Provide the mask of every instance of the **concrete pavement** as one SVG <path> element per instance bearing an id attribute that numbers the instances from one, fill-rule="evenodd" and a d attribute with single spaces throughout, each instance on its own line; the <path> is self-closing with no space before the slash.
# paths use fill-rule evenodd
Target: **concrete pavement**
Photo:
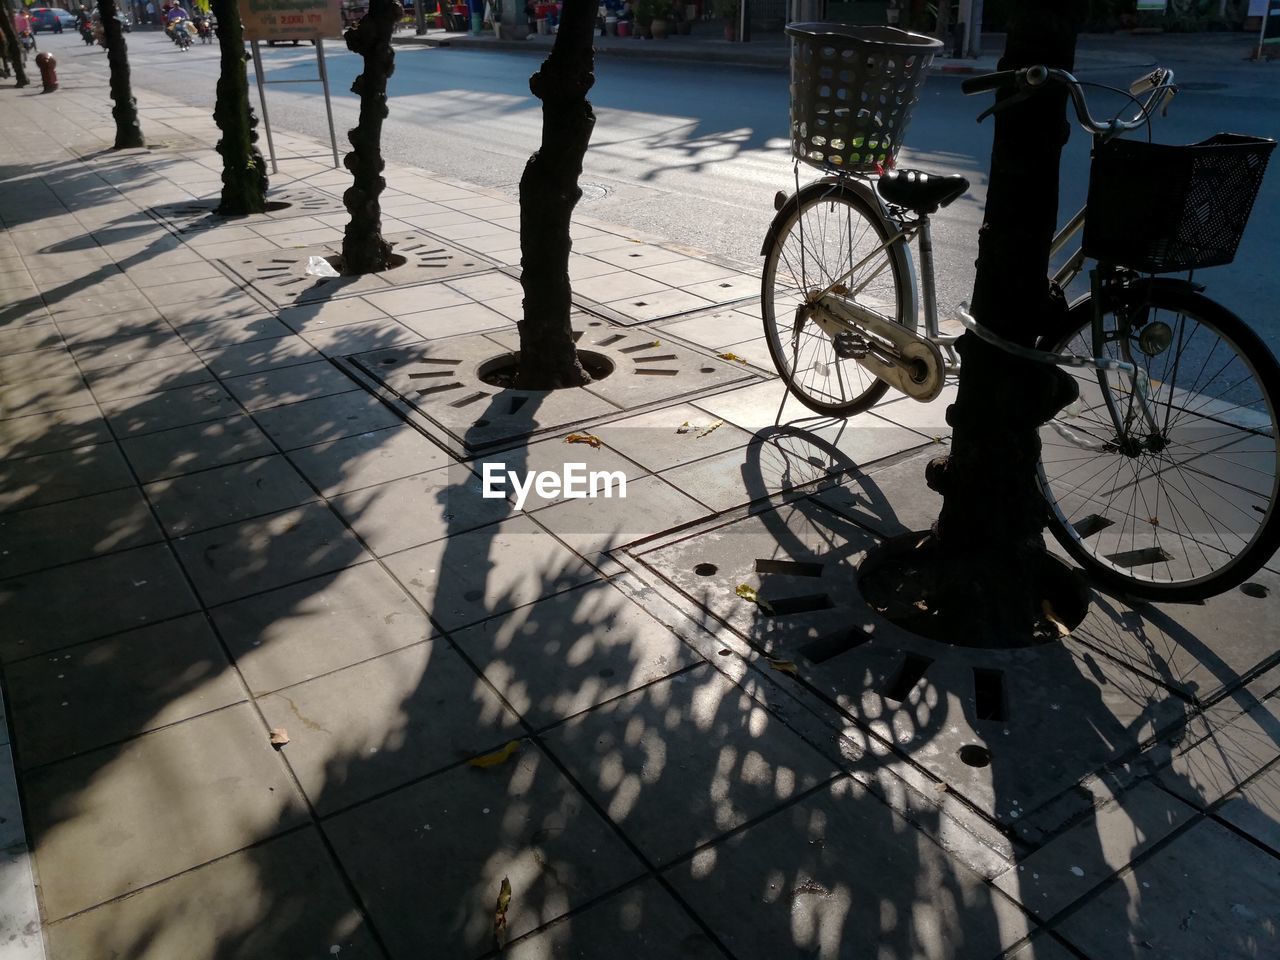
<path id="1" fill-rule="evenodd" d="M 1280 952 L 1280 704 L 1274 640 L 1280 576 L 1263 570 L 1254 586 L 1194 607 L 1140 605 L 1097 594 L 1086 619 L 1063 643 L 996 653 L 912 639 L 869 612 L 857 594 L 856 567 L 870 547 L 937 514 L 922 467 L 947 441 L 942 406 L 894 399 L 846 423 L 816 420 L 784 400 L 761 337 L 755 264 L 717 262 L 679 244 L 579 219 L 572 266 L 581 344 L 615 371 L 591 389 L 548 396 L 492 387 L 476 370 L 511 349 L 519 311 L 517 208 L 508 196 L 391 164 L 384 225 L 407 264 L 357 283 L 318 281 L 304 266 L 340 243 L 347 172 L 330 168 L 326 146 L 278 130 L 273 214 L 225 222 L 207 214 L 221 173 L 209 114 L 143 91 L 140 107 L 151 150 L 112 152 L 105 93 L 68 77 L 57 95 L 0 88 L 0 630 L 6 766 L 0 767 L 0 958 L 512 957 L 531 958 L 1178 957 L 1268 957 Z M 525 503 L 482 496 L 487 462 L 519 477 L 575 464 L 628 478 L 627 499 L 576 499 L 537 489 Z M 769 612 L 736 594 L 744 583 L 772 600 Z"/>

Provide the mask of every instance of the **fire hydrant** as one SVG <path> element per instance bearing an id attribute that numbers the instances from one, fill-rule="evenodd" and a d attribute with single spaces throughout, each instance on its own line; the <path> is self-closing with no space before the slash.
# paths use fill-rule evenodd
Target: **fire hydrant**
<path id="1" fill-rule="evenodd" d="M 43 93 L 52 92 L 58 90 L 58 80 L 56 72 L 56 60 L 49 52 L 41 52 L 35 58 L 35 62 L 40 72 L 43 85 Z"/>

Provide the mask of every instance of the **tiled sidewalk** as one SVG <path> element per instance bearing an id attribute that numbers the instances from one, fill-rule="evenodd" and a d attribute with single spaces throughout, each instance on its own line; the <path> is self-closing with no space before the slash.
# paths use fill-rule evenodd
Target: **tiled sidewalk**
<path id="1" fill-rule="evenodd" d="M 1274 604 L 1234 596 L 1195 611 L 1136 609 L 1109 600 L 1051 660 L 1028 652 L 1000 661 L 1009 677 L 1027 676 L 1046 718 L 1019 725 L 975 711 L 954 683 L 892 692 L 904 640 L 859 646 L 858 658 L 809 656 L 792 675 L 770 669 L 762 654 L 850 622 L 848 573 L 867 544 L 933 517 L 921 466 L 946 438 L 941 406 L 891 401 L 848 424 L 806 421 L 801 435 L 774 430 L 782 393 L 763 348 L 749 265 L 720 264 L 590 221 L 577 224 L 573 265 L 584 337 L 653 334 L 635 366 L 652 373 L 684 350 L 724 381 L 670 400 L 635 387 L 573 407 L 504 390 L 479 397 L 476 418 L 523 416 L 536 438 L 462 461 L 407 394 L 374 396 L 357 374 L 378 358 L 509 348 L 519 310 L 517 208 L 509 197 L 391 165 L 385 230 L 428 241 L 412 281 L 319 288 L 297 266 L 340 241 L 346 173 L 328 168 L 318 145 L 276 133 L 283 167 L 272 191 L 295 205 L 272 216 L 220 224 L 184 208 L 219 189 L 208 113 L 144 98 L 143 128 L 169 148 L 109 153 L 99 92 L 65 90 L 54 100 L 0 89 L 0 262 L 0 658 L 17 781 L 0 767 L 1 873 L 0 958 L 88 958 L 481 957 L 548 958 L 1134 957 L 1273 956 L 1277 951 L 1280 714 L 1274 658 L 1255 642 L 1275 632 Z M 522 472 L 577 461 L 629 477 L 625 502 L 536 496 L 523 510 L 478 494 L 484 461 Z M 815 567 L 834 601 L 770 619 L 731 592 L 776 570 L 783 594 L 812 599 Z M 978 739 L 996 756 L 987 768 L 959 765 L 953 747 Z M 957 675 L 987 666 L 934 649 L 939 666 Z M 566 416 L 604 446 L 564 445 Z M 512 892 L 500 933 L 494 913 L 505 878 Z M 1222 655 L 1197 674 L 1201 642 Z M 1178 684 L 1206 693 L 1203 711 Z"/>

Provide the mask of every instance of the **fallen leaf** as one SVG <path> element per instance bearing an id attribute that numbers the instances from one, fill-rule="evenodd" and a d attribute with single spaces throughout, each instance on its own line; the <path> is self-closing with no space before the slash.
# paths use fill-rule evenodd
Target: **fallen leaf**
<path id="1" fill-rule="evenodd" d="M 270 743 L 277 748 L 281 747 L 289 743 L 290 739 L 285 728 L 273 728 L 270 732 Z"/>
<path id="2" fill-rule="evenodd" d="M 702 438 L 707 436 L 723 425 L 723 420 L 717 420 L 699 433 L 697 438 Z"/>
<path id="3" fill-rule="evenodd" d="M 649 344 L 650 347 L 657 347 L 661 346 L 661 341 L 656 339 Z"/>
<path id="4" fill-rule="evenodd" d="M 688 421 L 684 421 L 677 429 L 677 434 L 685 434 L 694 429 L 693 425 Z"/>
<path id="5" fill-rule="evenodd" d="M 1042 611 L 1046 619 L 1055 626 L 1060 637 L 1064 638 L 1070 635 L 1070 628 L 1063 622 L 1056 615 L 1049 600 L 1046 599 L 1042 601 Z"/>
<path id="6" fill-rule="evenodd" d="M 512 893 L 509 880 L 505 875 L 501 882 L 500 889 L 495 906 L 493 926 L 495 940 L 499 949 L 505 946 L 507 931 L 507 912 L 510 902 Z"/>
<path id="7" fill-rule="evenodd" d="M 486 768 L 502 764 L 511 758 L 519 748 L 519 741 L 513 739 L 496 751 L 470 759 L 467 764 L 479 768 Z"/>
<path id="8" fill-rule="evenodd" d="M 746 584 L 741 584 L 735 589 L 735 594 L 741 598 L 757 605 L 762 610 L 767 613 L 772 613 L 773 609 L 767 601 L 760 597 L 755 589 Z"/>
<path id="9" fill-rule="evenodd" d="M 718 354 L 719 358 L 727 361 L 740 363 L 743 364 L 747 364 L 746 360 L 731 352 Z"/>
<path id="10" fill-rule="evenodd" d="M 596 436 L 591 434 L 577 433 L 572 433 L 565 438 L 563 442 L 570 443 L 585 443 L 596 449 L 602 447 L 602 441 Z"/>
<path id="11" fill-rule="evenodd" d="M 798 677 L 798 670 L 796 665 L 793 661 L 787 660 L 782 660 L 770 658 L 766 658 L 768 663 L 772 669 Z"/>

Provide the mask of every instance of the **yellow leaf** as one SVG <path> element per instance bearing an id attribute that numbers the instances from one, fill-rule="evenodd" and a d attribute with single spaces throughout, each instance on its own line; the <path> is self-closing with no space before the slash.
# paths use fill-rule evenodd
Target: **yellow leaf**
<path id="1" fill-rule="evenodd" d="M 727 361 L 740 363 L 743 364 L 747 364 L 746 360 L 731 352 L 718 354 L 719 358 Z"/>
<path id="2" fill-rule="evenodd" d="M 689 421 L 685 421 L 676 430 L 677 434 L 685 434 L 691 431 L 694 427 Z"/>
<path id="3" fill-rule="evenodd" d="M 723 425 L 723 420 L 718 420 L 711 424 L 698 434 L 698 438 L 702 438 L 707 436 Z"/>
<path id="4" fill-rule="evenodd" d="M 741 584 L 735 589 L 735 594 L 741 598 L 757 605 L 763 611 L 767 613 L 772 613 L 773 609 L 767 601 L 760 597 L 755 589 L 746 584 Z"/>
<path id="5" fill-rule="evenodd" d="M 490 753 L 472 758 L 467 763 L 472 766 L 479 768 L 487 768 L 502 764 L 511 758 L 519 748 L 519 741 L 512 740 L 498 750 Z"/>
<path id="6" fill-rule="evenodd" d="M 798 670 L 796 665 L 793 661 L 787 660 L 782 660 L 770 658 L 766 658 L 768 663 L 774 670 L 796 676 L 798 675 Z"/>
<path id="7" fill-rule="evenodd" d="M 572 433 L 565 438 L 564 442 L 569 443 L 582 443 L 587 444 L 596 449 L 602 447 L 602 441 L 596 436 L 591 434 L 577 433 Z"/>
<path id="8" fill-rule="evenodd" d="M 495 905 L 493 925 L 495 941 L 500 950 L 505 944 L 507 929 L 507 912 L 510 902 L 512 893 L 509 878 L 504 876 L 501 882 L 498 897 Z"/>

